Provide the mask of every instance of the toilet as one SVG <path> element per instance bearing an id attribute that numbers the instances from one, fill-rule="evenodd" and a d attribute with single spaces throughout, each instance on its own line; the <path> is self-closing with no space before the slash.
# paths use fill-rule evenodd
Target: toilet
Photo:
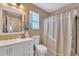
<path id="1" fill-rule="evenodd" d="M 44 45 L 40 44 L 40 36 L 32 36 L 33 40 L 34 38 L 35 50 L 35 56 L 45 56 L 47 52 L 47 49 Z"/>

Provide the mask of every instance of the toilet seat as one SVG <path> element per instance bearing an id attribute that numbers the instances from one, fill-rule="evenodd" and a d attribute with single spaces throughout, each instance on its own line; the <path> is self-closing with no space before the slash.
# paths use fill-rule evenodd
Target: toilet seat
<path id="1" fill-rule="evenodd" d="M 38 51 L 42 53 L 46 53 L 47 51 L 47 49 L 44 45 L 40 44 L 39 45 L 35 45 L 36 51 Z"/>

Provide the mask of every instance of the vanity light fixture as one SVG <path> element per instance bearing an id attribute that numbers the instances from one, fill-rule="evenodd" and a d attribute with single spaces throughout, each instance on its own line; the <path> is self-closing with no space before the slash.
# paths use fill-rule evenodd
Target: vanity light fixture
<path id="1" fill-rule="evenodd" d="M 6 3 L 4 3 L 1 5 L 8 6 L 8 4 Z"/>
<path id="2" fill-rule="evenodd" d="M 16 6 L 16 3 L 12 3 L 9 5 Z"/>
<path id="3" fill-rule="evenodd" d="M 18 6 L 22 9 L 24 9 L 23 5 L 21 4 Z"/>
<path id="4" fill-rule="evenodd" d="M 22 4 L 18 3 L 3 3 L 4 6 L 12 6 L 14 8 L 18 8 L 24 10 L 24 6 Z"/>
<path id="5" fill-rule="evenodd" d="M 12 3 L 9 5 L 16 7 L 17 8 L 24 9 L 23 5 L 19 3 Z"/>

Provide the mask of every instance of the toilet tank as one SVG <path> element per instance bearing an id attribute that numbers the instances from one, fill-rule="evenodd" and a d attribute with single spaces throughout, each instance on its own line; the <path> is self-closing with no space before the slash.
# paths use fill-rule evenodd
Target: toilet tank
<path id="1" fill-rule="evenodd" d="M 32 36 L 33 41 L 34 39 L 34 44 L 37 44 L 37 46 L 40 42 L 40 36 Z"/>

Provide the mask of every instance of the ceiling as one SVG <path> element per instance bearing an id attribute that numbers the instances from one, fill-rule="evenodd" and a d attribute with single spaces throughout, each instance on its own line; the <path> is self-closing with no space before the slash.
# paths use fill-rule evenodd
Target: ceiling
<path id="1" fill-rule="evenodd" d="M 33 4 L 42 9 L 48 12 L 51 12 L 63 7 L 68 5 L 69 4 L 71 3 L 33 3 Z"/>

